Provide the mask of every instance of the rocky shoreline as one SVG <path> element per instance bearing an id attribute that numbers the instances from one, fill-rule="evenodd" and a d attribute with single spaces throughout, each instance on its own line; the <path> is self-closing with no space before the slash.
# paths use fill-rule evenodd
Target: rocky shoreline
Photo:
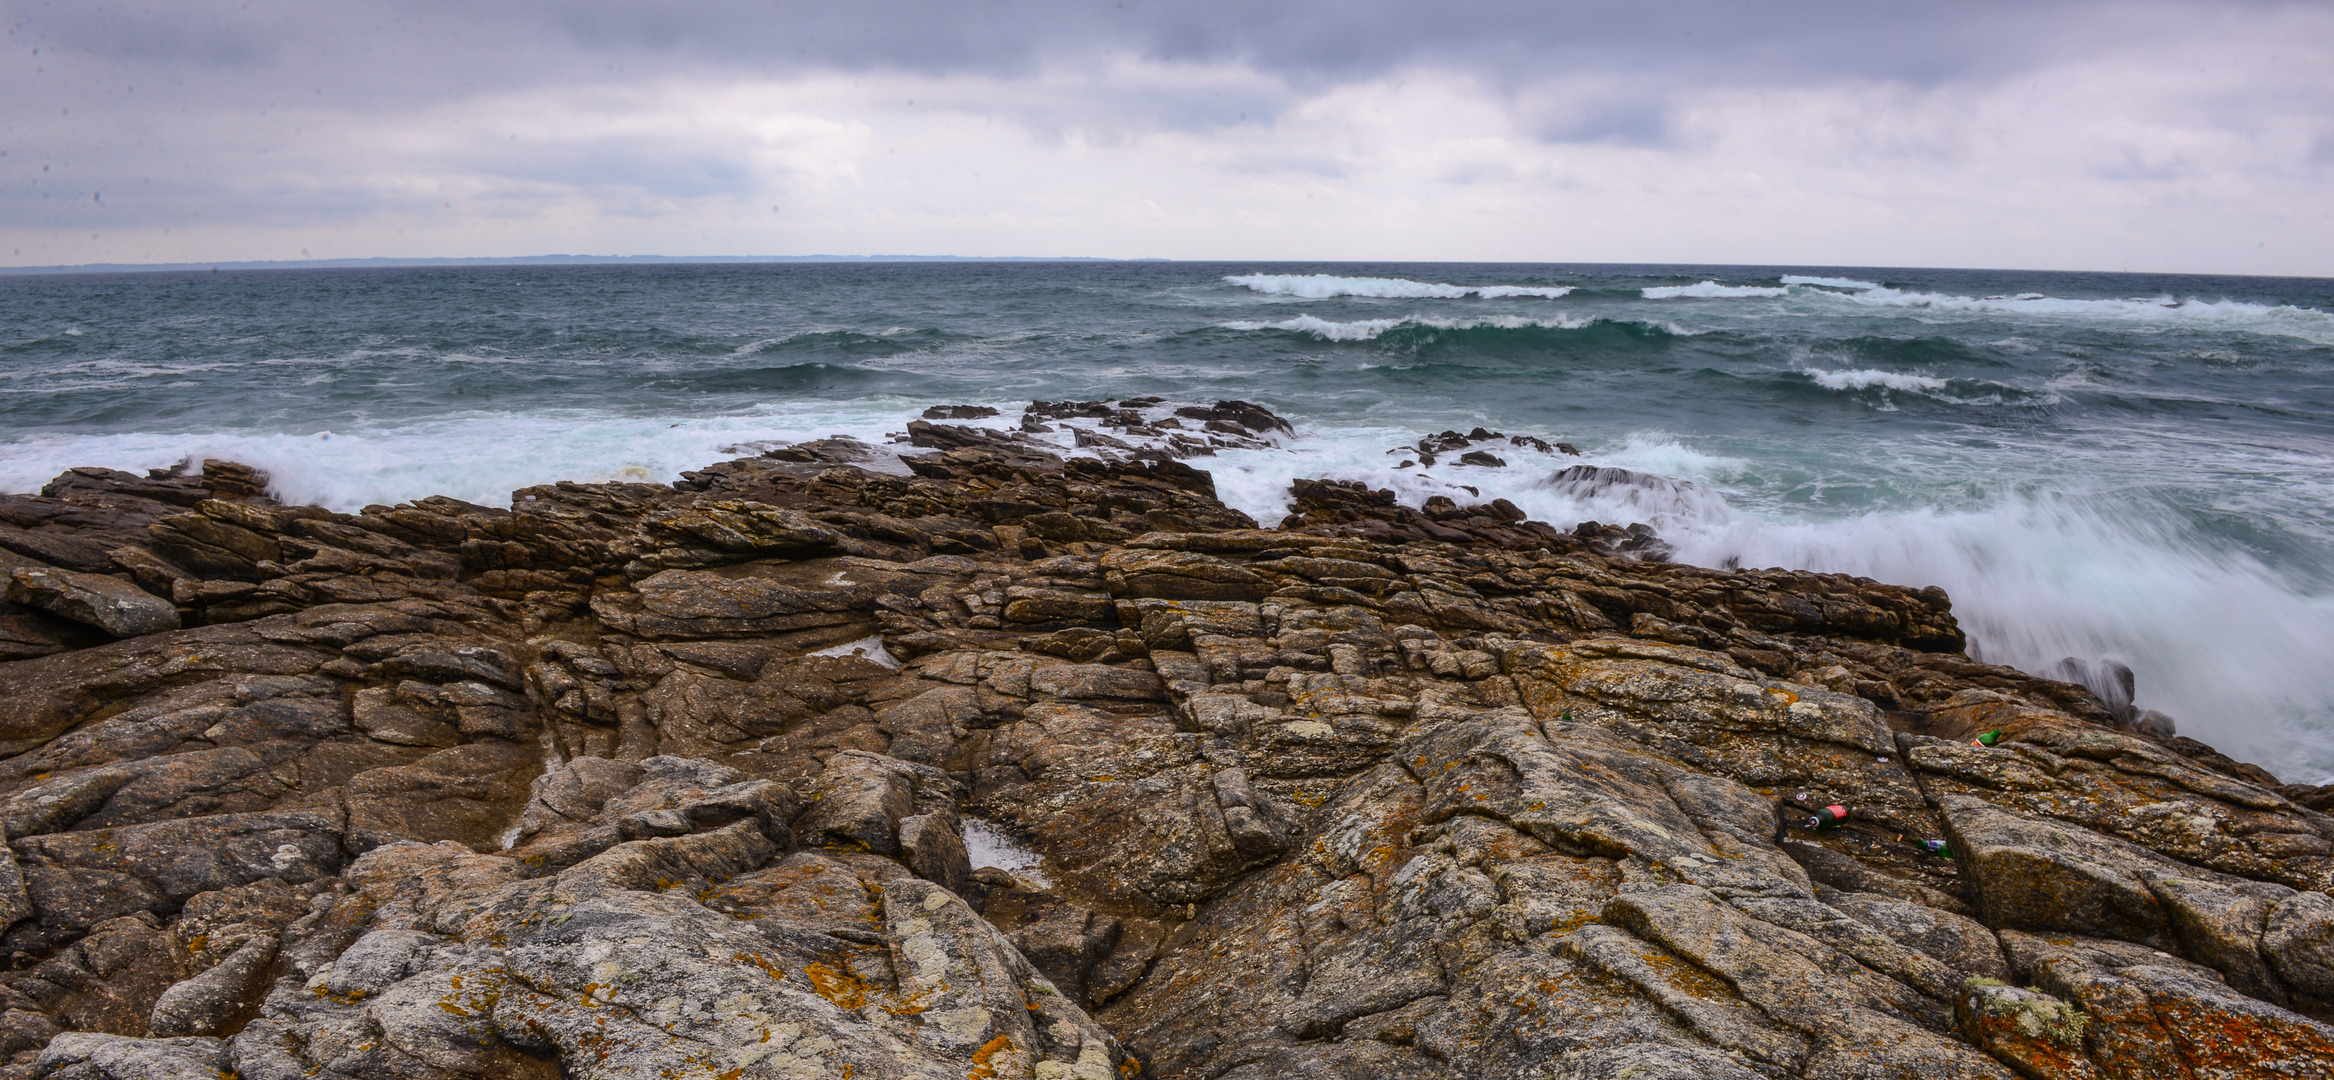
<path id="1" fill-rule="evenodd" d="M 1944 593 L 1835 575 L 1677 566 L 1644 527 L 1534 523 L 1508 502 L 1407 508 L 1360 485 L 1298 480 L 1289 517 L 1270 530 L 1225 506 L 1190 457 L 1286 431 L 1268 411 L 1227 401 L 1164 424 L 1142 401 L 1033 404 L 1016 431 L 917 421 L 901 454 L 840 440 L 761 448 L 665 485 L 560 483 L 517 491 L 508 510 L 436 498 L 349 515 L 270 502 L 263 477 L 230 462 L 150 476 L 76 468 L 34 496 L 0 496 L 0 830 L 0 1075 L 75 1080 L 570 1077 L 1022 1077 L 2089 1078 L 2334 1077 L 2334 791 L 2286 784 L 2132 711 L 2113 674 L 2062 683 L 1971 660 Z M 1400 448 L 1426 461 L 1482 443 L 1554 455 L 1567 446 L 1480 432 Z M 965 822 L 1024 844 L 1039 862 L 973 858 Z M 1103 456 L 1065 458 L 1029 436 L 1082 417 L 1076 444 Z"/>

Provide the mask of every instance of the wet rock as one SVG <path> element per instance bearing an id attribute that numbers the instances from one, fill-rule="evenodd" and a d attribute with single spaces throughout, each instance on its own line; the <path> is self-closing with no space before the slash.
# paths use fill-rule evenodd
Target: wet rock
<path id="1" fill-rule="evenodd" d="M 1193 406 L 1178 408 L 1174 415 L 1207 423 L 1229 424 L 1234 430 L 1261 435 L 1269 435 L 1275 432 L 1293 435 L 1293 430 L 1286 422 L 1262 406 L 1239 400 L 1226 400 L 1209 407 Z"/>

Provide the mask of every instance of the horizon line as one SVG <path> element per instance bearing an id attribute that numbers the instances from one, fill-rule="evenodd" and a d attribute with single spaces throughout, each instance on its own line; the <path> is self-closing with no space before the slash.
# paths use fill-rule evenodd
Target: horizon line
<path id="1" fill-rule="evenodd" d="M 798 255 L 698 255 L 694 256 L 549 254 L 529 256 L 362 257 L 358 258 L 282 260 L 227 260 L 190 262 L 57 264 L 32 266 L 0 266 L 0 274 L 50 274 L 238 270 L 514 265 L 590 265 L 620 263 L 704 264 L 709 263 L 1013 261 L 1170 261 L 1162 258 L 1115 258 L 1088 256 L 975 256 L 891 254 L 858 255 L 822 254 Z"/>
<path id="2" fill-rule="evenodd" d="M 228 260 L 200 262 L 59 264 L 32 266 L 0 266 L 0 276 L 56 276 L 91 274 L 343 269 L 390 269 L 445 267 L 831 263 L 1008 262 L 1234 263 L 1252 265 L 1467 265 L 1722 268 L 1869 271 L 1899 270 L 2116 275 L 2168 277 L 2211 277 L 2325 281 L 2334 276 L 2301 274 L 2237 274 L 2189 271 L 2099 270 L 1964 266 L 1919 266 L 1864 264 L 1472 260 L 1334 259 L 1176 259 L 1164 257 L 1054 256 L 982 256 L 902 254 L 714 255 L 603 255 L 547 254 L 528 256 L 375 257 L 289 260 Z"/>

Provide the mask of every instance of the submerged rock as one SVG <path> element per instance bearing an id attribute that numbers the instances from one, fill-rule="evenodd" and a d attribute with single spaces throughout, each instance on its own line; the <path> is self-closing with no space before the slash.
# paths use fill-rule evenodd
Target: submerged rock
<path id="1" fill-rule="evenodd" d="M 1507 501 L 1406 505 L 1358 484 L 1300 479 L 1282 527 L 1268 531 L 1217 501 L 1210 476 L 1141 445 L 1267 440 L 1286 426 L 1244 401 L 1175 410 L 1136 400 L 1032 404 L 1023 425 L 1065 424 L 1102 458 L 1063 459 L 1020 433 L 914 422 L 897 468 L 833 440 L 768 449 L 661 484 L 555 484 L 518 491 L 508 511 L 436 498 L 349 515 L 271 504 L 251 471 L 209 462 L 200 477 L 73 470 L 39 496 L 0 499 L 12 575 L 141 595 L 192 625 L 99 633 L 22 602 L 0 612 L 0 911 L 11 970 L 0 978 L 0 1077 L 1074 1077 L 2187 1077 L 2328 1075 L 2334 1042 L 2334 797 L 2229 759 L 2134 710 L 2125 673 L 2090 664 L 2048 680 L 1971 660 L 1944 593 L 1836 575 L 1671 565 L 1649 528 L 1536 523 Z M 1526 437 L 1449 432 L 1422 453 L 1565 452 Z M 966 816 L 1029 848 L 1010 868 L 977 866 Z M 1580 467 L 1552 480 L 1680 497 L 1647 477 Z M 1798 830 L 1807 805 L 1851 808 L 1834 829 Z"/>

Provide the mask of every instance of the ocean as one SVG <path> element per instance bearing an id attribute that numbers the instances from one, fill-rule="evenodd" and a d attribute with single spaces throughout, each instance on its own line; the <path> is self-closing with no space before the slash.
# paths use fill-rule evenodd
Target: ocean
<path id="1" fill-rule="evenodd" d="M 2140 705 L 2172 715 L 2182 731 L 2297 782 L 2334 781 L 2334 281 L 2120 274 L 1716 266 L 964 262 L 484 267 L 0 276 L 0 491 L 27 492 L 73 464 L 143 470 L 210 455 L 265 468 L 279 498 L 347 510 L 434 494 L 505 505 L 513 487 L 562 479 L 667 481 L 746 445 L 845 434 L 879 443 L 930 404 L 991 404 L 1008 426 L 1030 399 L 1250 399 L 1286 416 L 1296 430 L 1281 446 L 1202 458 L 1227 501 L 1272 525 L 1294 476 L 1362 479 L 1414 503 L 1447 492 L 1465 503 L 1506 496 L 1543 521 L 1647 522 L 1693 564 L 1801 567 L 1946 588 L 1979 656 L 2041 673 L 2065 657 L 2128 664 Z M 1481 427 L 1573 445 L 1581 457 L 1503 446 L 1504 467 L 1398 467 L 1422 435 Z M 1555 478 L 1577 463 L 1616 466 L 1677 481 L 1600 487 Z"/>

